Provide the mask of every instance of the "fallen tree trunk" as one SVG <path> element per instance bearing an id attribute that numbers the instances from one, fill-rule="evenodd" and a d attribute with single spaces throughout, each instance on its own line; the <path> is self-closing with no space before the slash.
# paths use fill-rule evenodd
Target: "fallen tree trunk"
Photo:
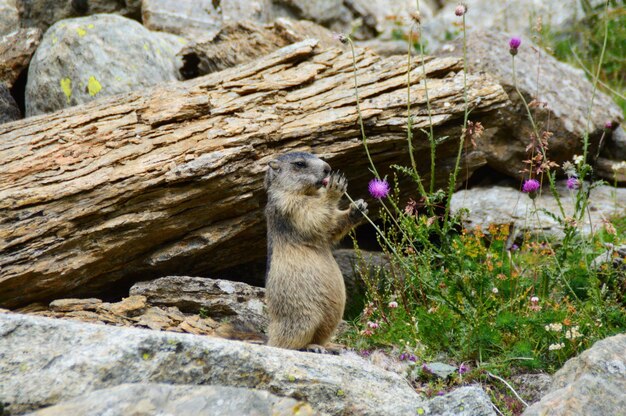
<path id="1" fill-rule="evenodd" d="M 204 275 L 265 255 L 262 181 L 267 161 L 275 154 L 297 149 L 311 151 L 326 159 L 335 168 L 345 171 L 350 181 L 349 192 L 355 197 L 364 197 L 370 173 L 361 141 L 356 108 L 350 50 L 316 48 L 317 40 L 307 40 L 286 47 L 253 62 L 182 83 L 173 83 L 147 91 L 112 97 L 81 106 L 0 126 L 0 260 L 0 306 L 11 307 L 67 295 L 82 296 L 97 293 L 123 280 L 128 282 L 176 273 Z M 365 50 L 356 51 L 362 112 L 372 156 L 384 173 L 391 163 L 406 163 L 406 58 L 381 58 Z M 438 184 L 445 185 L 456 154 L 463 113 L 463 89 L 462 64 L 457 58 L 429 59 L 425 64 L 434 123 L 438 136 L 449 136 L 438 145 Z M 469 101 L 474 121 L 491 114 L 508 100 L 502 88 L 485 75 L 468 75 Z M 421 66 L 414 64 L 411 73 L 416 159 L 424 174 L 429 170 L 428 142 L 420 131 L 428 125 Z M 477 151 L 467 154 L 463 174 L 468 175 L 485 161 Z"/>

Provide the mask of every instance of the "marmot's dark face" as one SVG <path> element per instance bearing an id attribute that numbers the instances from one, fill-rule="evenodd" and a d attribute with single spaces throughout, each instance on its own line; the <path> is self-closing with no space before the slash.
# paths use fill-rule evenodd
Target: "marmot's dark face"
<path id="1" fill-rule="evenodd" d="M 268 168 L 265 179 L 265 189 L 275 191 L 281 190 L 292 193 L 313 194 L 326 183 L 331 170 L 330 165 L 314 155 L 304 152 L 294 152 L 279 156 L 268 164 Z"/>

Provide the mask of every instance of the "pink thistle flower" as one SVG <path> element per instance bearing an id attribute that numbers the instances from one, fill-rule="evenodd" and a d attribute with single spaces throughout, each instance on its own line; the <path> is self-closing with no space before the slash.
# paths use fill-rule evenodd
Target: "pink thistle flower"
<path id="1" fill-rule="evenodd" d="M 573 190 L 578 189 L 580 185 L 580 184 L 579 180 L 575 177 L 571 177 L 567 179 L 566 185 L 568 189 Z"/>
<path id="2" fill-rule="evenodd" d="M 465 14 L 467 13 L 467 6 L 463 3 L 461 3 L 457 5 L 455 9 L 455 15 L 459 17 L 461 17 Z"/>
<path id="3" fill-rule="evenodd" d="M 388 182 L 384 179 L 372 179 L 369 183 L 368 190 L 372 197 L 379 199 L 385 198 L 389 194 L 390 190 L 390 186 Z"/>
<path id="4" fill-rule="evenodd" d="M 394 309 L 398 307 L 398 303 L 394 301 L 390 301 L 392 302 L 389 302 L 388 307 L 392 309 Z"/>
<path id="5" fill-rule="evenodd" d="M 539 298 L 536 296 L 532 296 L 530 299 L 531 302 L 533 303 L 537 303 L 539 302 Z"/>
<path id="6" fill-rule="evenodd" d="M 518 53 L 518 49 L 521 44 L 521 38 L 516 36 L 515 36 L 510 39 L 509 44 L 510 50 L 510 54 L 514 56 Z"/>
<path id="7" fill-rule="evenodd" d="M 528 179 L 523 183 L 522 190 L 525 193 L 533 194 L 534 193 L 538 190 L 539 190 L 541 186 L 539 182 L 535 179 Z"/>

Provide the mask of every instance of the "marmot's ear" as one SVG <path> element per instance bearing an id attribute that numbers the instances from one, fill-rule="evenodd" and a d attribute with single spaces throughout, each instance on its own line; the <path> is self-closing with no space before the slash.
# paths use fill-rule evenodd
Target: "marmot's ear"
<path id="1" fill-rule="evenodd" d="M 273 160 L 268 163 L 268 168 L 266 172 L 264 183 L 264 188 L 267 190 L 269 187 L 274 178 L 278 173 L 280 169 L 280 165 L 278 161 L 274 160 Z"/>
<path id="2" fill-rule="evenodd" d="M 274 171 L 278 171 L 279 169 L 279 162 L 277 160 L 273 160 L 268 163 L 269 168 L 273 170 Z"/>

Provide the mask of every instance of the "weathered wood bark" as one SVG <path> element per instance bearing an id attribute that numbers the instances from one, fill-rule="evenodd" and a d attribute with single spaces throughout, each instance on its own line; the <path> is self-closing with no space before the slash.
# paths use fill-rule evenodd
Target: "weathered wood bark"
<path id="1" fill-rule="evenodd" d="M 186 82 L 166 85 L 152 90 L 108 98 L 87 105 L 0 126 L 0 306 L 11 307 L 59 296 L 92 294 L 112 286 L 116 281 L 146 279 L 173 273 L 205 274 L 265 255 L 262 182 L 266 162 L 276 153 L 297 149 L 310 150 L 328 160 L 332 167 L 345 171 L 350 181 L 349 192 L 355 197 L 365 197 L 367 181 L 371 178 L 361 142 L 355 102 L 351 54 L 349 50 L 316 48 L 316 40 L 307 40 L 284 48 L 254 62 Z M 384 174 L 391 163 L 406 163 L 406 64 L 404 58 L 380 58 L 365 50 L 356 51 L 362 108 L 371 154 Z M 427 59 L 426 68 L 434 123 L 440 136 L 449 136 L 438 147 L 438 184 L 444 184 L 456 153 L 463 110 L 463 79 L 458 58 Z M 467 79 L 469 101 L 474 121 L 503 105 L 507 99 L 501 87 L 485 75 L 469 75 Z M 421 67 L 414 64 L 411 74 L 416 156 L 419 168 L 428 172 L 428 144 L 420 130 L 428 126 Z M 485 162 L 478 152 L 471 152 L 465 160 L 464 175 Z"/>

